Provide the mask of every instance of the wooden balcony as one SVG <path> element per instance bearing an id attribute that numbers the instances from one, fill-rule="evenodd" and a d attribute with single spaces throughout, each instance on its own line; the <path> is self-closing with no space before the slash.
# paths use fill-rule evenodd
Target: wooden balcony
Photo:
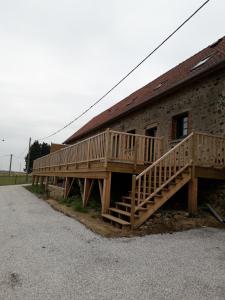
<path id="1" fill-rule="evenodd" d="M 163 138 L 152 137 L 115 131 L 107 129 L 108 130 L 60 150 L 49 154 L 34 161 L 33 170 L 33 175 L 48 176 L 81 177 L 79 178 L 104 178 L 106 173 L 106 172 L 139 173 L 163 155 Z"/>

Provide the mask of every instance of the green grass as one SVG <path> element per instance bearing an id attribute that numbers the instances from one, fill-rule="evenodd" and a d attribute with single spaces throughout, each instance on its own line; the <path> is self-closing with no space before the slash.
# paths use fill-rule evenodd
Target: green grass
<path id="1" fill-rule="evenodd" d="M 62 197 L 61 198 L 57 200 L 57 202 L 68 207 L 71 207 L 73 210 L 84 213 L 91 213 L 92 217 L 94 218 L 98 216 L 101 211 L 101 203 L 94 198 L 90 198 L 87 208 L 86 206 L 84 209 L 83 204 L 80 195 L 74 195 L 74 196 L 66 198 Z M 25 186 L 26 189 L 40 197 L 45 199 L 48 198 L 48 194 L 45 191 L 45 190 L 44 186 L 36 185 L 33 186 L 31 185 L 27 186 Z"/>
<path id="2" fill-rule="evenodd" d="M 1 175 L 0 178 L 0 186 L 8 185 L 23 184 L 27 183 L 26 180 L 26 175 L 14 175 L 10 176 L 6 175 Z M 28 183 L 30 183 L 32 179 L 29 175 L 28 178 Z"/>
<path id="3" fill-rule="evenodd" d="M 72 207 L 75 211 L 84 212 L 84 213 L 88 212 L 88 209 L 83 207 L 82 200 L 80 196 L 78 195 L 70 197 L 66 198 L 63 198 L 63 197 L 58 200 L 59 203 L 62 204 L 67 205 L 65 206 Z"/>
<path id="4" fill-rule="evenodd" d="M 101 203 L 100 203 L 93 198 L 90 199 L 88 205 L 84 209 L 83 204 L 80 195 L 76 195 L 71 197 L 65 198 L 61 197 L 58 201 L 59 203 L 67 206 L 72 208 L 76 211 L 82 212 L 85 213 L 92 213 L 93 217 L 97 217 L 101 210 Z"/>
<path id="5" fill-rule="evenodd" d="M 38 185 L 31 186 L 33 185 L 28 185 L 30 186 L 25 186 L 26 189 L 33 193 L 37 195 L 43 196 L 44 195 L 46 196 L 47 195 L 45 189 L 45 187 L 40 185 L 36 186 Z"/>

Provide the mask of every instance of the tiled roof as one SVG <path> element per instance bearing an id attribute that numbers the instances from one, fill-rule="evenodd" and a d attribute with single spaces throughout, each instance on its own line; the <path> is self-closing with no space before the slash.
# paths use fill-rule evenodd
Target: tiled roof
<path id="1" fill-rule="evenodd" d="M 90 132 L 100 128 L 115 119 L 140 107 L 139 106 L 147 104 L 155 98 L 177 86 L 186 82 L 194 78 L 197 78 L 217 65 L 225 61 L 225 36 L 217 41 L 175 67 L 130 95 L 124 99 L 98 115 L 92 119 L 85 125 L 71 136 L 63 143 L 72 143 L 76 140 L 83 137 Z"/>

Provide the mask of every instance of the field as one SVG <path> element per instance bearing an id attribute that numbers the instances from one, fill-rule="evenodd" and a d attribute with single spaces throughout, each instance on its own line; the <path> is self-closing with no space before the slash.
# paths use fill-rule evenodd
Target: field
<path id="1" fill-rule="evenodd" d="M 26 175 L 11 175 L 11 176 L 3 174 L 5 175 L 2 175 L 1 173 L 0 178 L 0 186 L 6 185 L 10 185 L 21 184 L 30 183 L 32 179 L 31 176 L 28 176 L 28 183 L 26 180 Z"/>

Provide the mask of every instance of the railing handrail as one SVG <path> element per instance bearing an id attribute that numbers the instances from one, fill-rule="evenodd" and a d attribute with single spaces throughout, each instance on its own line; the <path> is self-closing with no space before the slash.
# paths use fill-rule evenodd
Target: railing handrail
<path id="1" fill-rule="evenodd" d="M 65 150 L 71 148 L 76 146 L 74 145 L 78 145 L 82 143 L 86 142 L 91 139 L 93 139 L 104 134 L 105 133 L 107 132 L 105 131 L 104 131 L 100 133 L 85 139 L 78 142 L 74 144 L 66 146 L 66 147 L 53 152 L 41 157 L 37 158 L 35 161 L 43 158 L 53 154 L 59 153 L 65 151 Z"/>
<path id="2" fill-rule="evenodd" d="M 138 175 L 136 176 L 136 180 L 137 180 L 146 173 L 152 168 L 153 168 L 161 161 L 168 156 L 183 144 L 195 134 L 193 132 L 191 133 L 185 138 L 175 146 L 172 148 L 158 159 L 152 164 L 148 167 L 142 172 Z"/>
<path id="3" fill-rule="evenodd" d="M 225 141 L 225 136 L 217 135 L 212 134 L 198 131 L 193 131 L 194 134 L 199 135 L 211 137 L 222 139 L 224 139 Z"/>
<path id="4" fill-rule="evenodd" d="M 145 135 L 138 134 L 134 133 L 136 134 L 131 133 L 123 132 L 112 130 L 110 128 L 110 132 L 120 134 L 132 136 L 147 138 L 155 140 L 160 140 L 164 138 L 160 136 L 158 137 L 149 136 Z"/>

